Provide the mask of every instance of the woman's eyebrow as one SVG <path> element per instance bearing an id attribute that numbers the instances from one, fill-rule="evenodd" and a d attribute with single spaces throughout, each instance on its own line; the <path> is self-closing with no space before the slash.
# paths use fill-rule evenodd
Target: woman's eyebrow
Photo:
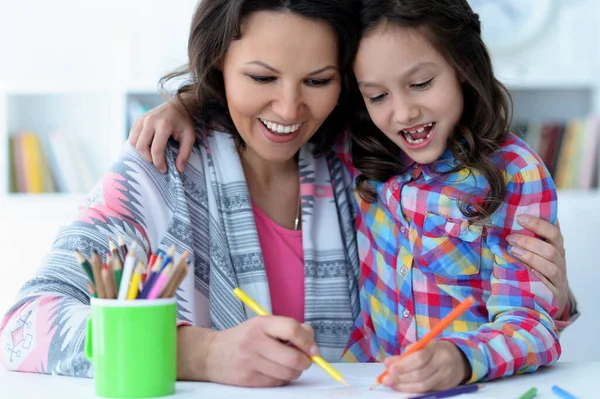
<path id="1" fill-rule="evenodd" d="M 254 64 L 252 65 L 258 65 L 267 69 L 273 72 L 273 73 L 280 74 L 281 72 L 275 68 L 261 61 L 255 60 L 256 61 L 251 61 L 246 63 L 246 65 Z M 327 70 L 333 69 L 337 71 L 337 67 L 333 65 L 330 65 L 323 67 L 311 72 L 307 74 L 307 76 L 311 76 L 316 75 Z"/>

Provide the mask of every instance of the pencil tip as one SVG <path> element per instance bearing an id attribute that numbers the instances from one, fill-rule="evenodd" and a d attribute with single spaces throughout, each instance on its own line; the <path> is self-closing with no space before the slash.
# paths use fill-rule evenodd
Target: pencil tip
<path id="1" fill-rule="evenodd" d="M 340 383 L 342 383 L 345 387 L 349 387 L 350 385 L 346 380 L 342 378 L 340 381 Z"/>
<path id="2" fill-rule="evenodd" d="M 374 384 L 370 386 L 369 390 L 373 390 L 379 386 L 380 385 L 379 382 L 378 382 L 374 383 Z"/>

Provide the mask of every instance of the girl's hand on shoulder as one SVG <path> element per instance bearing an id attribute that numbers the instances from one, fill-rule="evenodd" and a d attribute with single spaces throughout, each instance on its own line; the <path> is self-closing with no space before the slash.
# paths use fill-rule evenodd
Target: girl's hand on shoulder
<path id="1" fill-rule="evenodd" d="M 299 323 L 291 318 L 275 316 L 259 316 L 251 319 L 233 328 L 223 331 L 216 331 L 207 351 L 202 358 L 190 356 L 191 361 L 182 367 L 188 370 L 198 369 L 199 376 L 208 381 L 229 385 L 249 387 L 270 387 L 284 385 L 300 377 L 303 371 L 310 367 L 311 359 L 304 353 L 318 354 L 318 349 L 314 340 L 314 332 L 310 326 Z M 200 374 L 203 369 L 205 374 Z M 190 374 L 194 375 L 193 370 Z"/>
<path id="2" fill-rule="evenodd" d="M 167 143 L 170 137 L 180 143 L 179 151 L 176 162 L 177 170 L 181 173 L 183 172 L 185 165 L 191 154 L 195 138 L 193 122 L 189 116 L 184 112 L 179 110 L 178 106 L 171 101 L 167 101 L 145 113 L 136 120 L 130 132 L 128 142 L 140 152 L 147 161 L 153 163 L 161 173 L 166 173 L 167 169 L 165 159 L 165 151 Z"/>
<path id="3" fill-rule="evenodd" d="M 471 376 L 470 364 L 458 347 L 447 341 L 440 340 L 432 342 L 419 351 L 412 354 L 401 360 L 396 356 L 387 358 L 384 363 L 389 373 L 383 380 L 383 385 L 402 392 L 417 393 L 449 389 L 458 385 Z"/>
<path id="4" fill-rule="evenodd" d="M 543 239 L 517 234 L 512 234 L 507 237 L 507 241 L 513 246 L 511 252 L 513 256 L 525 264 L 531 267 L 533 271 L 552 292 L 557 300 L 558 306 L 557 318 L 561 317 L 569 300 L 569 285 L 567 277 L 565 251 L 563 238 L 558 222 L 556 226 L 540 218 L 526 215 L 520 215 L 517 222 Z"/>

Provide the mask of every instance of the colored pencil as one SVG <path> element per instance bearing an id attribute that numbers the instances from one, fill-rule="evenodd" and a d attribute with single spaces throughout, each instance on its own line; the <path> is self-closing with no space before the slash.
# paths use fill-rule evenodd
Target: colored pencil
<path id="1" fill-rule="evenodd" d="M 472 297 L 468 297 L 455 308 L 437 324 L 423 337 L 401 355 L 398 360 L 402 359 L 422 349 L 454 321 L 470 308 L 474 304 L 474 300 Z M 377 382 L 370 387 L 371 390 L 375 388 L 382 383 L 383 379 L 390 373 L 387 369 L 377 378 Z"/>
<path id="2" fill-rule="evenodd" d="M 129 252 L 128 247 L 125 241 L 122 236 L 118 236 L 118 242 L 122 258 L 125 259 Z"/>
<path id="3" fill-rule="evenodd" d="M 109 239 L 109 245 L 112 257 L 111 262 L 115 276 L 116 285 L 117 293 L 119 292 L 122 278 L 123 266 L 121 261 L 118 247 L 112 239 Z M 108 264 L 108 259 L 107 262 Z"/>
<path id="4" fill-rule="evenodd" d="M 83 269 L 88 278 L 89 282 L 90 282 L 92 287 L 94 287 L 95 281 L 91 265 L 87 259 L 80 253 L 76 251 L 76 256 L 78 261 Z M 97 298 L 97 294 L 95 288 L 93 294 L 90 289 L 90 293 L 93 297 Z"/>
<path id="5" fill-rule="evenodd" d="M 97 294 L 93 284 L 92 283 L 88 281 L 88 289 L 91 295 L 95 298 L 97 298 Z"/>
<path id="6" fill-rule="evenodd" d="M 178 262 L 173 270 L 169 279 L 165 285 L 162 291 L 159 295 L 159 298 L 167 298 L 175 296 L 177 289 L 187 274 L 188 270 L 188 265 L 182 262 Z"/>
<path id="7" fill-rule="evenodd" d="M 519 399 L 533 399 L 537 394 L 537 388 L 535 387 L 533 387 L 531 388 L 518 398 Z"/>
<path id="8" fill-rule="evenodd" d="M 142 272 L 144 267 L 142 262 L 139 261 L 132 276 L 126 300 L 135 300 L 137 296 L 141 277 Z"/>
<path id="9" fill-rule="evenodd" d="M 349 385 L 340 373 L 336 370 L 326 361 L 320 356 L 310 356 L 311 360 L 318 365 L 328 374 L 335 380 L 341 383 L 345 386 L 349 386 Z M 269 314 L 242 290 L 239 288 L 235 288 L 233 291 L 234 295 L 255 312 L 258 316 L 265 316 Z"/>
<path id="10" fill-rule="evenodd" d="M 151 270 L 148 271 L 149 275 L 147 278 L 142 291 L 139 295 L 140 299 L 145 299 L 149 293 L 155 281 L 159 274 L 164 258 L 161 252 L 157 257 Z"/>
<path id="11" fill-rule="evenodd" d="M 136 258 L 135 254 L 136 244 L 134 243 L 130 248 L 125 259 L 125 264 L 123 268 L 123 271 L 121 283 L 119 287 L 118 298 L 119 300 L 123 300 L 127 299 L 130 286 L 133 282 L 131 281 L 134 270 L 136 266 Z"/>
<path id="12" fill-rule="evenodd" d="M 95 288 L 99 299 L 100 298 L 107 298 L 104 286 L 104 282 L 101 276 L 102 264 L 101 258 L 96 251 L 92 251 L 92 269 L 95 281 Z"/>
<path id="13" fill-rule="evenodd" d="M 114 285 L 113 286 L 114 275 L 108 267 L 107 265 L 104 265 L 101 274 L 105 289 L 106 299 L 114 299 L 116 298 Z"/>
<path id="14" fill-rule="evenodd" d="M 552 387 L 552 392 L 557 396 L 562 399 L 577 399 L 577 398 L 568 392 L 559 387 L 555 385 L 553 386 Z"/>
<path id="15" fill-rule="evenodd" d="M 149 293 L 146 299 L 154 299 L 158 298 L 170 276 L 172 267 L 172 263 L 169 263 L 159 275 L 156 279 L 154 284 Z"/>
<path id="16" fill-rule="evenodd" d="M 145 271 L 143 280 L 142 280 L 144 284 L 147 282 L 147 278 L 149 277 L 151 269 L 154 265 L 156 261 L 158 255 L 156 254 L 152 254 L 148 263 L 148 265 L 146 271 Z"/>
<path id="17" fill-rule="evenodd" d="M 433 392 L 417 396 L 410 397 L 410 399 L 439 399 L 451 397 L 469 393 L 475 392 L 484 387 L 481 385 L 466 385 L 464 386 L 459 386 L 446 390 Z"/>

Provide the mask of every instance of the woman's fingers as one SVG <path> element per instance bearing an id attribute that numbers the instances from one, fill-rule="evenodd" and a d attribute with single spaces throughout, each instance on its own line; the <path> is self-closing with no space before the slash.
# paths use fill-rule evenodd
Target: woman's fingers
<path id="1" fill-rule="evenodd" d="M 512 234 L 507 237 L 507 240 L 513 247 L 511 251 L 515 257 L 545 274 L 548 278 L 553 276 L 546 274 L 545 270 L 541 270 L 545 264 L 549 263 L 557 269 L 553 273 L 560 272 L 564 274 L 566 271 L 566 263 L 558 248 L 549 242 L 545 242 L 537 238 L 529 236 L 517 234 Z"/>
<path id="2" fill-rule="evenodd" d="M 562 234 L 559 227 L 558 222 L 556 226 L 540 218 L 528 215 L 519 215 L 517 219 L 520 225 L 533 232 L 547 241 L 558 250 L 563 258 L 565 255 L 564 242 Z"/>
<path id="3" fill-rule="evenodd" d="M 273 338 L 284 342 L 288 342 L 297 348 L 302 352 L 308 355 L 318 355 L 319 353 L 318 348 L 314 339 L 314 333 L 310 326 L 301 324 L 294 319 L 283 317 L 275 317 L 263 316 L 261 319 L 264 333 Z"/>

